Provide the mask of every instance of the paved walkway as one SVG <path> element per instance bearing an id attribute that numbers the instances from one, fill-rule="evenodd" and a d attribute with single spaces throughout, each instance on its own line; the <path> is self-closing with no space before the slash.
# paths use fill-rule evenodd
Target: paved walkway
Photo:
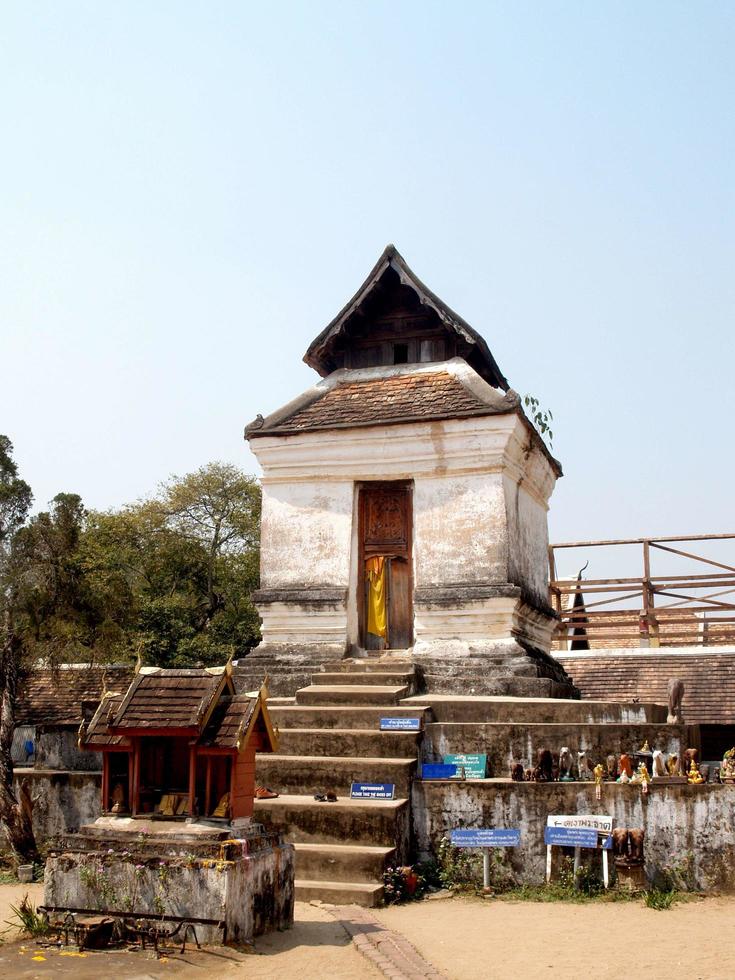
<path id="1" fill-rule="evenodd" d="M 446 974 L 440 972 L 419 954 L 413 945 L 402 935 L 387 928 L 366 909 L 356 906 L 345 906 L 323 905 L 342 925 L 351 937 L 356 948 L 373 963 L 386 976 L 394 980 L 446 980 Z"/>

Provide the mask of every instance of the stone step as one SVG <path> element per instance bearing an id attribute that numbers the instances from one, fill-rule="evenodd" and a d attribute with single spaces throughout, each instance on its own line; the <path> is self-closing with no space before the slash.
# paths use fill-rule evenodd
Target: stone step
<path id="1" fill-rule="evenodd" d="M 697 726 L 683 726 L 654 723 L 588 724 L 568 721 L 563 723 L 481 723 L 475 722 L 431 723 L 426 726 L 423 747 L 424 761 L 439 761 L 448 753 L 482 753 L 488 756 L 488 776 L 508 778 L 513 762 L 522 762 L 525 767 L 534 767 L 540 749 L 549 748 L 556 759 L 563 745 L 574 753 L 585 751 L 593 763 L 604 762 L 608 753 L 618 757 L 623 752 L 634 753 L 647 740 L 650 748 L 681 755 L 686 748 L 700 746 Z"/>
<path id="2" fill-rule="evenodd" d="M 347 659 L 325 663 L 323 668 L 327 672 L 364 672 L 369 673 L 386 671 L 391 673 L 395 670 L 415 672 L 415 668 L 410 658 L 402 658 L 381 656 L 379 657 Z"/>
<path id="3" fill-rule="evenodd" d="M 394 783 L 396 798 L 406 798 L 410 792 L 410 782 L 417 765 L 415 759 L 381 757 L 348 758 L 333 756 L 295 756 L 276 754 L 261 754 L 256 757 L 256 779 L 258 783 L 280 793 L 307 794 L 323 793 L 332 788 L 340 798 L 349 796 L 351 782 L 379 783 Z"/>
<path id="4" fill-rule="evenodd" d="M 408 858 L 410 825 L 408 800 L 383 801 L 340 799 L 335 803 L 318 803 L 311 795 L 285 794 L 274 800 L 256 800 L 254 804 L 254 819 L 271 831 L 282 833 L 287 842 L 342 845 L 347 841 L 354 845 L 381 846 L 396 849 L 396 860 L 404 863 Z"/>
<path id="5" fill-rule="evenodd" d="M 393 860 L 396 853 L 395 848 L 382 846 L 318 844 L 296 843 L 296 874 L 299 879 L 357 882 L 381 883 L 384 870 Z"/>
<path id="6" fill-rule="evenodd" d="M 329 685 L 390 686 L 405 686 L 413 692 L 416 688 L 416 678 L 413 670 L 399 670 L 389 671 L 371 671 L 351 672 L 345 671 L 325 672 L 312 675 L 312 685 Z"/>
<path id="7" fill-rule="evenodd" d="M 428 706 L 436 722 L 470 722 L 561 723 L 567 722 L 587 724 L 638 723 L 648 722 L 661 723 L 666 721 L 667 711 L 666 706 L 649 703 L 625 703 L 549 698 L 528 698 L 447 694 L 425 694 L 404 699 L 401 703 L 404 707 Z"/>
<path id="8" fill-rule="evenodd" d="M 272 722 L 279 727 L 280 733 L 292 728 L 344 729 L 353 728 L 378 730 L 382 717 L 418 718 L 423 721 L 432 717 L 429 709 L 419 706 L 385 706 L 381 707 L 367 706 L 308 706 L 292 704 L 281 706 L 272 706 L 269 699 L 268 708 Z"/>
<path id="9" fill-rule="evenodd" d="M 356 905 L 369 908 L 378 907 L 383 902 L 384 889 L 382 884 L 356 883 L 305 880 L 297 878 L 294 883 L 296 901 L 308 902 L 318 900 L 328 904 L 341 905 Z"/>
<path id="10" fill-rule="evenodd" d="M 279 731 L 279 754 L 291 756 L 321 756 L 372 757 L 417 758 L 421 734 L 414 732 L 382 732 L 374 728 L 368 729 L 347 728 L 343 729 L 290 728 Z"/>
<path id="11" fill-rule="evenodd" d="M 409 694 L 409 689 L 407 685 L 396 686 L 392 685 L 368 685 L 364 686 L 352 685 L 322 685 L 318 684 L 302 688 L 296 693 L 296 703 L 300 705 L 326 705 L 339 704 L 351 706 L 360 705 L 394 705 Z"/>
<path id="12" fill-rule="evenodd" d="M 455 693 L 460 690 L 471 696 L 507 696 L 519 698 L 533 697 L 550 698 L 573 698 L 576 689 L 570 684 L 564 684 L 547 677 L 495 674 L 492 670 L 479 670 L 475 672 L 460 671 L 445 675 L 426 672 L 423 677 L 426 690 L 432 693 Z"/>

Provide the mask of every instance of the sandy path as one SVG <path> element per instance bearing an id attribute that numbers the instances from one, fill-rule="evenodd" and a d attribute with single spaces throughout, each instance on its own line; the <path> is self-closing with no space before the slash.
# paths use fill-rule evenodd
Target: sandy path
<path id="1" fill-rule="evenodd" d="M 402 932 L 424 957 L 454 980 L 533 980 L 558 976 L 567 980 L 650 980 L 725 980 L 735 977 L 735 948 L 730 941 L 735 920 L 735 899 L 713 898 L 677 904 L 670 910 L 661 912 L 645 908 L 641 903 L 597 903 L 585 905 L 452 899 L 375 910 L 376 915 L 387 927 Z"/>
<path id="2" fill-rule="evenodd" d="M 158 962 L 148 953 L 107 952 L 67 953 L 53 949 L 42 949 L 32 942 L 6 941 L 0 948 L 0 977 L 4 980 L 27 980 L 69 978 L 76 980 L 100 980 L 113 977 L 117 980 L 156 980 L 167 977 L 183 980 L 233 980 L 246 977 L 258 980 L 282 980 L 330 977 L 340 980 L 380 980 L 382 974 L 355 949 L 343 927 L 324 910 L 304 903 L 296 903 L 296 921 L 293 929 L 282 933 L 273 933 L 256 940 L 256 955 L 225 949 L 186 952 L 184 956 L 174 953 Z M 2 885 L 0 889 L 0 924 L 10 917 L 9 906 L 18 902 L 27 891 L 34 904 L 42 903 L 43 885 Z"/>

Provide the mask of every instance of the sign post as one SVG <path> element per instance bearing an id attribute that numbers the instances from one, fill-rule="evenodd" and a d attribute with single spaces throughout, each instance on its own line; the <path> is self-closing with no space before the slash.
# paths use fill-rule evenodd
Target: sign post
<path id="1" fill-rule="evenodd" d="M 481 848 L 483 852 L 483 883 L 485 891 L 491 888 L 490 878 L 490 847 L 517 847 L 520 843 L 520 829 L 498 829 L 494 828 L 474 829 L 454 829 L 450 836 L 452 845 L 456 847 L 466 847 Z"/>
<path id="2" fill-rule="evenodd" d="M 601 845 L 602 851 L 603 883 L 606 890 L 609 882 L 608 851 L 613 843 L 611 838 L 613 817 L 604 815 L 581 815 L 548 815 L 545 831 L 545 842 L 547 846 L 546 871 L 546 882 L 550 882 L 552 862 L 552 846 L 574 847 L 574 869 L 575 883 L 580 864 L 582 847 L 595 849 Z"/>

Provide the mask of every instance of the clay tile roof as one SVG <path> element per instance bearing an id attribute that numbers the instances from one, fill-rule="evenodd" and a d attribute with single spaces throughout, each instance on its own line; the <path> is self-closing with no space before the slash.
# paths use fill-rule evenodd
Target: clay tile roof
<path id="1" fill-rule="evenodd" d="M 119 665 L 91 666 L 86 665 L 65 665 L 55 669 L 32 669 L 21 682 L 16 710 L 16 725 L 79 725 L 83 718 L 82 702 L 91 702 L 95 705 L 101 700 L 105 688 L 115 690 L 126 690 L 133 673 L 131 668 Z"/>
<path id="2" fill-rule="evenodd" d="M 296 432 L 337 427 L 360 426 L 497 414 L 501 409 L 482 401 L 454 375 L 444 371 L 430 373 L 400 374 L 390 377 L 345 382 L 329 390 L 321 397 L 298 409 L 290 416 L 253 434 Z M 510 403 L 502 410 L 512 411 Z"/>
<path id="3" fill-rule="evenodd" d="M 676 677 L 683 679 L 685 686 L 683 709 L 685 722 L 693 724 L 735 724 L 735 652 L 716 652 L 671 653 L 636 650 L 630 653 L 613 654 L 592 652 L 575 656 L 559 652 L 553 654 L 563 665 L 581 691 L 584 699 L 610 701 L 630 701 L 635 698 L 642 702 L 668 703 L 667 687 L 669 679 Z"/>
<path id="4" fill-rule="evenodd" d="M 204 732 L 199 740 L 199 744 L 214 746 L 221 748 L 237 748 L 237 744 L 242 734 L 246 732 L 258 703 L 258 697 L 251 698 L 244 694 L 229 697 L 221 697 L 213 710 Z"/>
<path id="5" fill-rule="evenodd" d="M 122 703 L 124 697 L 124 693 L 108 693 L 102 700 L 88 726 L 80 734 L 84 747 L 90 749 L 99 748 L 106 745 L 129 745 L 129 740 L 121 735 L 113 735 L 109 730 L 109 724 L 114 718 Z"/>
<path id="6" fill-rule="evenodd" d="M 179 728 L 199 728 L 223 682 L 223 673 L 212 673 L 204 669 L 157 669 L 143 668 L 130 687 L 111 726 L 116 730 Z"/>

